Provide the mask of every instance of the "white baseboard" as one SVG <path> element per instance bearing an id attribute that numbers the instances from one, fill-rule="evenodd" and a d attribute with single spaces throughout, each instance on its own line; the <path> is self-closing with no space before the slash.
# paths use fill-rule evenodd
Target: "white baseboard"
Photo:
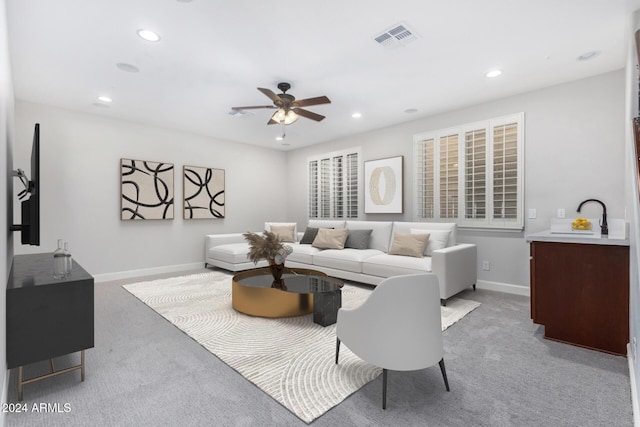
<path id="1" fill-rule="evenodd" d="M 480 289 L 484 289 L 494 291 L 525 296 L 530 296 L 530 288 L 506 283 L 497 282 L 482 280 L 477 280 L 476 287 Z"/>
<path id="2" fill-rule="evenodd" d="M 633 360 L 633 355 L 630 344 L 627 344 L 627 355 L 629 370 L 631 390 L 632 407 L 633 411 L 634 427 L 640 427 L 640 404 L 639 400 L 638 391 L 636 387 L 637 382 L 636 380 L 634 364 L 635 364 L 635 360 Z"/>
<path id="3" fill-rule="evenodd" d="M 93 275 L 95 283 L 117 280 L 132 278 L 150 275 L 167 273 L 179 271 L 198 269 L 204 267 L 204 262 L 194 263 L 157 267 L 135 270 L 126 271 Z"/>

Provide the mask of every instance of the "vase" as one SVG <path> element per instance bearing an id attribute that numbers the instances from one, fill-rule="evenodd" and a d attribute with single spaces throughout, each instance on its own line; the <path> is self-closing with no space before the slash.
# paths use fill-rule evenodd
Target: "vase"
<path id="1" fill-rule="evenodd" d="M 274 259 L 270 257 L 269 262 L 269 267 L 271 272 L 274 279 L 274 281 L 280 281 L 283 273 L 284 271 L 284 263 L 280 264 L 276 263 Z"/>

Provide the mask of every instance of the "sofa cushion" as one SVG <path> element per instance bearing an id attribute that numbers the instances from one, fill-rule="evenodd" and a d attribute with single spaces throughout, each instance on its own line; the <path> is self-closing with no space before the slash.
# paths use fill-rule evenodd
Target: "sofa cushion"
<path id="1" fill-rule="evenodd" d="M 371 238 L 369 244 L 369 248 L 379 250 L 383 252 L 388 252 L 393 222 L 391 221 L 346 221 L 346 228 L 353 230 L 366 230 L 371 229 L 372 231 Z"/>
<path id="2" fill-rule="evenodd" d="M 312 265 L 312 256 L 322 251 L 321 250 L 310 245 L 306 244 L 292 244 L 290 245 L 293 249 L 293 251 L 286 259 L 285 264 L 286 266 L 286 261 L 293 261 L 307 264 Z"/>
<path id="3" fill-rule="evenodd" d="M 348 229 L 333 229 L 319 228 L 317 235 L 313 242 L 312 246 L 322 249 L 343 249 L 348 233 Z"/>
<path id="4" fill-rule="evenodd" d="M 309 244 L 309 245 L 313 243 L 313 241 L 317 235 L 319 229 L 314 227 L 307 227 L 302 238 L 300 239 L 300 243 L 303 244 Z"/>
<path id="5" fill-rule="evenodd" d="M 270 226 L 289 226 L 287 227 L 293 226 L 293 233 L 294 239 L 297 235 L 297 223 L 293 222 L 265 222 L 264 226 L 264 230 L 268 231 L 272 231 Z"/>
<path id="6" fill-rule="evenodd" d="M 415 257 L 401 256 L 385 254 L 380 255 L 367 258 L 362 263 L 362 273 L 369 275 L 381 277 L 389 277 L 399 275 L 414 274 L 427 272 L 431 272 L 431 265 L 432 257 L 427 257 L 419 258 Z"/>
<path id="7" fill-rule="evenodd" d="M 319 220 L 309 220 L 308 227 L 321 228 L 331 228 L 336 229 L 345 228 L 345 220 Z"/>
<path id="8" fill-rule="evenodd" d="M 445 223 L 423 222 L 403 222 L 399 221 L 394 223 L 393 228 L 393 232 L 410 233 L 412 229 L 422 229 L 429 230 L 448 231 L 451 233 L 447 243 L 447 247 L 455 246 L 457 238 L 457 224 L 453 223 Z"/>
<path id="9" fill-rule="evenodd" d="M 451 232 L 447 230 L 437 230 L 419 229 L 411 228 L 410 232 L 414 234 L 429 234 L 429 239 L 426 246 L 425 250 L 424 255 L 428 256 L 432 256 L 434 250 L 442 249 L 447 247 Z"/>
<path id="10" fill-rule="evenodd" d="M 240 263 L 244 263 L 248 261 L 247 255 L 249 250 L 249 245 L 246 243 L 236 243 L 221 245 L 208 249 L 208 256 L 209 258 L 218 260 L 233 264 Z"/>
<path id="11" fill-rule="evenodd" d="M 270 225 L 270 231 L 275 234 L 281 241 L 286 242 L 295 242 L 295 226 L 291 225 Z"/>
<path id="12" fill-rule="evenodd" d="M 362 249 L 369 249 L 369 243 L 371 238 L 371 234 L 373 230 L 369 229 L 370 230 L 349 230 L 349 232 L 345 244 L 345 248 Z"/>
<path id="13" fill-rule="evenodd" d="M 358 249 L 346 248 L 348 249 L 338 250 L 330 249 L 321 251 L 313 256 L 313 265 L 321 267 L 325 267 L 358 273 L 362 273 L 362 264 L 364 260 L 379 255 L 383 254 L 383 252 L 373 249 Z"/>
<path id="14" fill-rule="evenodd" d="M 418 234 L 410 233 L 404 233 L 394 232 L 392 244 L 389 250 L 389 255 L 400 255 L 423 258 L 429 237 L 429 233 L 422 233 Z"/>

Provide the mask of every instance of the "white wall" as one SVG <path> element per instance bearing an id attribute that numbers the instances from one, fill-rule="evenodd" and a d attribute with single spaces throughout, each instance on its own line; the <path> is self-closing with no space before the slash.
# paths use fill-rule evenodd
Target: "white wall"
<path id="1" fill-rule="evenodd" d="M 306 160 L 308 156 L 361 145 L 364 160 L 369 160 L 400 155 L 404 156 L 404 179 L 405 197 L 404 214 L 390 215 L 361 214 L 361 218 L 369 220 L 413 220 L 413 166 L 412 159 L 413 135 L 424 132 L 520 112 L 525 112 L 525 209 L 537 208 L 537 220 L 526 220 L 526 233 L 546 229 L 557 208 L 565 208 L 568 217 L 575 216 L 575 210 L 580 201 L 589 198 L 598 198 L 606 202 L 610 218 L 624 218 L 624 73 L 622 70 L 587 79 L 564 84 L 410 122 L 383 129 L 293 151 L 288 153 L 288 218 L 304 225 L 307 220 L 307 199 L 306 178 Z M 479 278 L 486 286 L 495 283 L 519 286 L 522 293 L 527 293 L 529 284 L 529 249 L 522 233 L 508 233 L 461 230 L 459 241 L 477 244 L 479 265 L 482 260 L 491 261 L 491 272 L 479 271 Z M 601 215 L 599 206 L 586 205 L 582 214 L 593 218 Z"/>
<path id="2" fill-rule="evenodd" d="M 627 165 L 626 170 L 627 198 L 630 227 L 630 320 L 630 347 L 629 362 L 633 394 L 634 415 L 636 425 L 640 425 L 640 399 L 637 393 L 640 388 L 640 365 L 637 350 L 633 348 L 633 340 L 640 338 L 640 238 L 640 204 L 639 189 L 637 185 L 638 179 L 638 171 L 632 121 L 634 117 L 640 116 L 638 112 L 638 73 L 637 68 L 638 60 L 635 48 L 634 32 L 640 28 L 640 12 L 636 12 L 630 19 L 631 23 L 627 37 L 628 43 L 628 50 L 626 70 L 626 108 L 625 112 L 626 148 Z"/>
<path id="3" fill-rule="evenodd" d="M 111 273 L 136 276 L 137 272 L 204 264 L 204 238 L 205 234 L 261 230 L 265 220 L 280 220 L 286 217 L 286 190 L 283 171 L 286 167 L 286 156 L 284 152 L 235 143 L 88 114 L 84 114 L 32 103 L 15 101 L 15 166 L 28 169 L 34 123 L 41 123 L 41 247 L 32 247 L 16 244 L 16 253 L 53 252 L 59 237 L 69 242 L 71 253 L 79 263 L 99 280 L 112 277 Z M 174 163 L 175 220 L 120 221 L 120 158 L 127 158 Z M 226 184 L 226 218 L 211 220 L 183 220 L 182 215 L 182 169 L 184 165 L 203 166 L 224 169 Z"/>
<path id="4" fill-rule="evenodd" d="M 0 241 L 5 241 L 5 244 L 0 245 L 0 277 L 3 281 L 4 285 L 0 294 L 0 404 L 7 402 L 7 395 L 8 373 L 6 361 L 6 287 L 13 256 L 13 242 L 12 233 L 7 232 L 11 216 L 13 199 L 11 189 L 13 179 L 11 175 L 13 168 L 13 140 L 12 136 L 13 122 L 13 87 L 11 75 L 6 19 L 6 7 L 5 0 L 0 0 L 0 176 L 6 176 L 4 185 L 0 185 L 0 200 L 5 200 L 5 208 L 0 210 Z M 5 425 L 5 413 L 0 412 L 0 425 Z"/>

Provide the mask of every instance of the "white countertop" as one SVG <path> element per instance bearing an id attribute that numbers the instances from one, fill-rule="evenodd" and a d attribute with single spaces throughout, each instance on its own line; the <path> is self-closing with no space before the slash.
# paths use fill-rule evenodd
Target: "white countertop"
<path id="1" fill-rule="evenodd" d="M 607 221 L 609 224 L 609 236 L 601 236 L 597 220 L 591 222 L 595 225 L 593 234 L 586 234 L 582 232 L 573 231 L 569 228 L 565 230 L 556 226 L 558 225 L 553 223 L 551 229 L 525 235 L 526 242 L 545 242 L 568 243 L 580 243 L 590 245 L 602 245 L 629 246 L 629 225 L 621 220 L 615 220 Z"/>

